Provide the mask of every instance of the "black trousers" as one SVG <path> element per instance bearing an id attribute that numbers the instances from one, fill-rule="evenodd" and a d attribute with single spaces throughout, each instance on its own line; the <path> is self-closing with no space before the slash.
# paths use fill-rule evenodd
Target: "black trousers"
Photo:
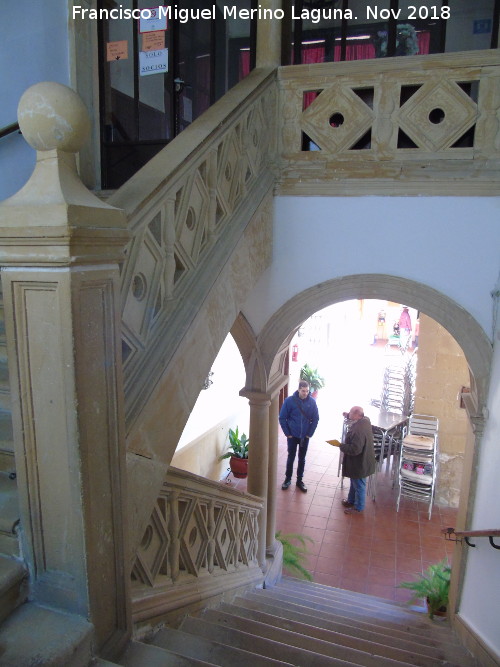
<path id="1" fill-rule="evenodd" d="M 293 472 L 293 467 L 298 447 L 297 481 L 301 481 L 303 476 L 307 451 L 309 442 L 309 438 L 290 437 L 287 440 L 288 455 L 286 469 L 286 479 L 291 480 Z"/>

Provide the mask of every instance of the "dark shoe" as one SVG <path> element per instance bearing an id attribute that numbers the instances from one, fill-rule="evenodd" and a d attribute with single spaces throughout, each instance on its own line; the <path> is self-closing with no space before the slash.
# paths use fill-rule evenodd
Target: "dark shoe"
<path id="1" fill-rule="evenodd" d="M 303 493 L 307 492 L 307 488 L 304 483 L 300 480 L 301 481 L 297 481 L 296 485 Z"/>
<path id="2" fill-rule="evenodd" d="M 362 511 L 360 510 L 355 509 L 355 507 L 351 507 L 344 510 L 344 513 L 348 514 L 352 514 L 357 515 L 362 513 Z"/>
<path id="3" fill-rule="evenodd" d="M 282 485 L 282 490 L 287 490 L 291 484 L 291 480 L 286 480 L 286 478 Z"/>
<path id="4" fill-rule="evenodd" d="M 354 504 L 349 502 L 348 500 L 344 499 L 341 502 L 342 505 L 347 508 L 350 508 L 354 506 Z"/>

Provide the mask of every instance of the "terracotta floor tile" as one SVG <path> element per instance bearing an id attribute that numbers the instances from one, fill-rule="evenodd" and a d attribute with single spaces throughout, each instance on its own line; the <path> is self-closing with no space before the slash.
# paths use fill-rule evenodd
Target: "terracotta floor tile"
<path id="1" fill-rule="evenodd" d="M 316 505 L 315 506 L 314 504 L 310 506 L 308 513 L 309 516 L 316 516 L 320 517 L 329 518 L 330 514 L 330 509 L 327 507 Z"/>
<path id="2" fill-rule="evenodd" d="M 314 581 L 321 584 L 330 586 L 335 587 L 340 587 L 340 578 L 341 578 L 339 574 L 331 574 L 318 572 L 314 572 Z"/>
<path id="3" fill-rule="evenodd" d="M 352 578 L 341 576 L 340 581 L 340 587 L 344 589 L 362 593 L 366 593 L 366 580 L 360 577 Z"/>
<path id="4" fill-rule="evenodd" d="M 421 559 L 413 558 L 400 558 L 396 557 L 396 571 L 400 573 L 414 574 L 422 572 L 422 563 Z"/>
<path id="5" fill-rule="evenodd" d="M 339 559 L 343 559 L 345 550 L 345 544 L 330 544 L 323 542 L 320 547 L 319 553 L 318 555 L 325 558 Z"/>
<path id="6" fill-rule="evenodd" d="M 350 547 L 356 547 L 364 550 L 369 551 L 371 546 L 371 537 L 350 532 L 348 536 L 347 541 L 347 545 L 350 549 Z"/>
<path id="7" fill-rule="evenodd" d="M 388 554 L 378 553 L 371 550 L 370 553 L 370 566 L 382 568 L 395 570 L 396 559 L 394 554 Z"/>
<path id="8" fill-rule="evenodd" d="M 327 519 L 325 517 L 308 514 L 304 521 L 304 526 L 319 528 L 323 530 L 326 529 Z"/>
<path id="9" fill-rule="evenodd" d="M 377 583 L 372 583 L 371 579 L 365 584 L 365 593 L 371 595 L 381 597 L 390 600 L 395 600 L 395 586 L 386 585 L 382 585 Z"/>
<path id="10" fill-rule="evenodd" d="M 347 544 L 345 548 L 344 555 L 345 561 L 358 565 L 368 566 L 370 559 L 370 551 L 354 547 L 350 547 Z"/>
<path id="11" fill-rule="evenodd" d="M 371 547 L 371 551 L 375 553 L 385 554 L 394 556 L 396 553 L 396 543 L 394 537 L 390 539 L 380 539 L 377 533 L 375 533 L 372 540 Z"/>
<path id="12" fill-rule="evenodd" d="M 349 533 L 348 531 L 340 532 L 328 530 L 324 532 L 323 539 L 323 544 L 340 544 L 344 545 L 346 544 Z"/>
<path id="13" fill-rule="evenodd" d="M 370 564 L 368 574 L 369 580 L 371 583 L 375 583 L 380 584 L 384 586 L 390 586 L 394 587 L 395 583 L 395 577 L 396 577 L 394 568 L 390 569 L 375 567 Z"/>
<path id="14" fill-rule="evenodd" d="M 343 566 L 343 562 L 340 558 L 336 559 L 332 558 L 326 558 L 318 555 L 315 567 L 315 572 L 320 572 L 324 574 L 336 574 L 338 577 L 341 574 Z"/>
<path id="15" fill-rule="evenodd" d="M 331 508 L 333 502 L 332 497 L 324 495 L 321 495 L 315 494 L 312 503 L 314 505 L 326 507 Z"/>

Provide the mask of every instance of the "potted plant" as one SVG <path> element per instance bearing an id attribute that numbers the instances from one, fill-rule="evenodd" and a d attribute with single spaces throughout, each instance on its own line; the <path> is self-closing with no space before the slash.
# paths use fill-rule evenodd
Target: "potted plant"
<path id="1" fill-rule="evenodd" d="M 275 536 L 278 541 L 280 541 L 283 547 L 283 565 L 289 572 L 307 580 L 312 581 L 312 574 L 304 567 L 303 562 L 308 554 L 306 540 L 312 543 L 314 541 L 309 537 L 294 533 L 288 534 L 283 534 L 279 530 Z M 301 543 L 298 545 L 293 543 L 292 539 Z"/>
<path id="2" fill-rule="evenodd" d="M 324 388 L 324 378 L 319 375 L 318 369 L 312 369 L 307 363 L 300 369 L 300 380 L 306 380 L 309 384 L 311 393 L 314 398 L 317 396 L 319 389 Z"/>
<path id="3" fill-rule="evenodd" d="M 409 602 L 412 603 L 421 597 L 426 600 L 429 617 L 432 619 L 435 615 L 442 616 L 446 615 L 450 584 L 451 568 L 446 558 L 442 561 L 428 567 L 426 571 L 418 580 L 410 582 L 402 582 L 399 587 L 408 589 L 412 591 L 413 595 Z"/>
<path id="4" fill-rule="evenodd" d="M 229 445 L 228 450 L 219 457 L 219 461 L 229 458 L 231 471 L 236 478 L 245 478 L 248 473 L 248 455 L 249 439 L 243 432 L 240 436 L 238 427 L 235 429 L 229 429 Z"/>

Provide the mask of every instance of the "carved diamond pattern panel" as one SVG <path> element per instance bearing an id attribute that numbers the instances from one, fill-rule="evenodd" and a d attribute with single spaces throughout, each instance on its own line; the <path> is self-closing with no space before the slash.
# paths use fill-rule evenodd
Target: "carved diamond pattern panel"
<path id="1" fill-rule="evenodd" d="M 134 272 L 123 312 L 123 319 L 128 328 L 139 341 L 144 342 L 150 324 L 151 314 L 157 296 L 163 264 L 162 252 L 151 232 L 147 229 L 144 235 L 136 257 Z"/>
<path id="2" fill-rule="evenodd" d="M 219 148 L 218 172 L 217 177 L 217 187 L 219 199 L 224 202 L 226 210 L 232 211 L 235 207 L 241 191 L 240 174 L 241 172 L 240 168 L 241 152 L 239 139 L 236 129 L 229 134 Z"/>
<path id="3" fill-rule="evenodd" d="M 245 173 L 245 182 L 248 183 L 251 177 L 257 175 L 263 157 L 266 151 L 265 147 L 267 138 L 264 119 L 260 105 L 255 105 L 247 118 L 245 143 L 246 147 L 246 153 L 248 160 L 248 169 L 250 173 L 250 178 Z"/>
<path id="4" fill-rule="evenodd" d="M 338 83 L 325 89 L 301 115 L 300 124 L 303 131 L 323 150 L 333 153 L 349 150 L 371 127 L 373 120 L 373 112 L 348 85 Z M 332 117 L 337 117 L 341 120 L 334 127 L 331 123 Z"/>
<path id="5" fill-rule="evenodd" d="M 161 569 L 163 574 L 167 574 L 167 561 L 166 556 L 169 544 L 169 539 L 167 527 L 167 518 L 160 509 L 159 505 L 156 505 L 145 531 L 138 550 L 133 570 L 133 578 L 137 579 L 142 583 L 153 586 L 156 578 Z"/>
<path id="6" fill-rule="evenodd" d="M 235 511 L 226 506 L 220 507 L 220 512 L 217 518 L 215 548 L 215 555 L 216 565 L 225 570 L 231 565 L 235 564 L 236 541 L 235 526 Z"/>
<path id="7" fill-rule="evenodd" d="M 469 129 L 473 126 L 477 119 L 477 105 L 457 84 L 448 80 L 443 80 L 439 82 L 427 82 L 399 109 L 399 122 L 402 129 L 419 147 L 432 151 L 438 151 L 451 146 Z"/>
<path id="8" fill-rule="evenodd" d="M 247 510 L 243 511 L 240 511 L 240 546 L 238 560 L 245 565 L 249 565 L 254 560 L 256 551 L 257 528 L 254 514 Z"/>
<path id="9" fill-rule="evenodd" d="M 177 247 L 182 249 L 184 256 L 189 257 L 193 265 L 196 265 L 208 219 L 210 197 L 206 184 L 199 170 L 196 170 L 190 178 L 188 183 L 183 189 L 176 224 Z"/>
<path id="10" fill-rule="evenodd" d="M 198 575 L 201 570 L 206 570 L 207 565 L 206 561 L 206 557 L 209 535 L 207 525 L 207 504 L 196 501 L 190 504 L 182 523 L 180 542 L 180 547 L 181 569 L 182 569 L 193 575 Z"/>

